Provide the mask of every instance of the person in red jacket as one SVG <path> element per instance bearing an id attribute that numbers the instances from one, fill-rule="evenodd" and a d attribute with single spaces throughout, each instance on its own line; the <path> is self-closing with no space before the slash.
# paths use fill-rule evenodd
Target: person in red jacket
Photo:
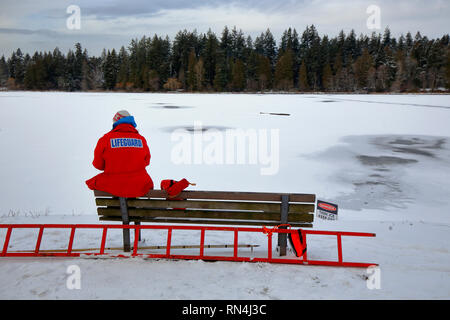
<path id="1" fill-rule="evenodd" d="M 107 192 L 118 197 L 131 198 L 144 196 L 150 190 L 154 187 L 153 182 L 146 169 L 150 162 L 151 155 L 145 138 L 138 133 L 134 117 L 129 114 L 125 109 L 116 113 L 113 119 L 113 129 L 98 140 L 94 153 L 93 166 L 103 172 L 86 181 L 87 186 L 91 189 Z"/>

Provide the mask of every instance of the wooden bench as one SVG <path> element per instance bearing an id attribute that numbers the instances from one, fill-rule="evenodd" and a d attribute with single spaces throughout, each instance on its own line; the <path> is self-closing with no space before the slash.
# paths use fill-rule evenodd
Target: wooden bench
<path id="1" fill-rule="evenodd" d="M 166 192 L 161 190 L 151 190 L 145 197 L 137 198 L 120 198 L 101 191 L 94 191 L 98 214 L 101 221 L 120 221 L 124 224 L 134 223 L 139 225 L 141 222 L 162 223 L 242 225 L 267 226 L 276 226 L 282 224 L 289 224 L 293 227 L 300 227 L 305 228 L 312 227 L 314 217 L 316 196 L 312 194 L 260 193 L 252 192 L 189 191 L 182 192 L 178 197 L 184 200 L 168 200 Z M 278 241 L 281 256 L 286 255 L 287 239 L 287 234 L 279 234 Z M 130 252 L 130 235 L 129 229 L 123 229 L 124 251 Z"/>

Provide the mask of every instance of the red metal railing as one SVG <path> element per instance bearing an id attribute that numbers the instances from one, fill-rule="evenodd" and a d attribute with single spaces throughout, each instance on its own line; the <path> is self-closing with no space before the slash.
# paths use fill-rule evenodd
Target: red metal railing
<path id="1" fill-rule="evenodd" d="M 349 262 L 343 261 L 342 244 L 342 237 L 375 237 L 376 235 L 372 233 L 331 231 L 305 230 L 301 230 L 305 242 L 308 235 L 328 235 L 337 237 L 338 261 L 322 260 L 309 260 L 306 253 L 300 258 L 295 257 L 275 258 L 272 255 L 272 239 L 273 233 L 290 233 L 292 229 L 281 229 L 275 228 L 267 232 L 267 228 L 249 227 L 227 227 L 205 226 L 186 226 L 182 225 L 178 226 L 168 225 L 111 225 L 81 224 L 0 224 L 0 229 L 6 229 L 6 235 L 0 257 L 40 257 L 44 256 L 79 257 L 83 255 L 92 255 L 97 256 L 106 255 L 110 257 L 137 257 L 171 259 L 202 260 L 227 261 L 252 262 L 332 266 L 351 267 L 367 267 L 378 264 L 372 263 Z M 238 251 L 238 236 L 239 232 L 249 232 L 264 233 L 268 236 L 267 245 L 268 249 L 267 253 L 267 257 L 247 257 L 239 256 Z M 206 231 L 224 231 L 233 232 L 234 236 L 233 256 L 217 256 L 205 255 L 205 235 Z M 174 230 L 183 230 L 200 231 L 200 249 L 198 255 L 188 255 L 172 254 L 171 249 L 172 234 Z M 106 240 L 108 229 L 132 229 L 135 233 L 132 251 L 130 254 L 121 254 L 115 255 L 105 252 Z M 139 253 L 139 235 L 141 230 L 150 230 L 167 230 L 167 241 L 166 252 L 162 254 Z M 74 239 L 77 229 L 102 229 L 102 236 L 99 251 L 95 252 L 84 253 L 76 252 L 73 248 Z M 40 247 L 43 235 L 44 229 L 70 229 L 70 235 L 67 250 L 41 251 Z M 16 251 L 8 251 L 8 247 L 13 229 L 39 229 L 36 244 L 34 250 Z"/>

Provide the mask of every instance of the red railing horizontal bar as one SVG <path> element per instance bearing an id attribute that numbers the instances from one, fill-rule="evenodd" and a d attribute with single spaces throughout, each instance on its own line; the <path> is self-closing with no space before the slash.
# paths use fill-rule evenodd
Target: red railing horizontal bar
<path id="1" fill-rule="evenodd" d="M 105 225 L 103 224 L 0 224 L 0 228 L 42 228 L 40 227 L 49 228 L 68 228 L 93 229 L 97 228 L 118 229 L 157 229 L 188 230 L 205 230 L 228 231 L 233 231 L 237 230 L 241 232 L 261 232 L 266 230 L 264 227 L 235 227 L 203 226 L 197 226 L 151 225 L 132 225 L 110 224 Z M 370 237 L 374 237 L 377 235 L 373 233 L 337 231 L 307 230 L 303 228 L 303 234 L 332 235 L 351 236 Z M 278 233 L 290 233 L 290 229 L 273 229 L 269 232 Z"/>
<path id="2" fill-rule="evenodd" d="M 372 263 L 346 262 L 315 260 L 310 260 L 304 261 L 300 259 L 292 259 L 268 258 L 238 257 L 216 256 L 203 256 L 201 257 L 197 255 L 172 255 L 168 256 L 165 254 L 143 254 L 129 255 L 120 254 L 116 255 L 106 255 L 109 258 L 129 258 L 134 257 L 147 258 L 164 259 L 187 260 L 198 260 L 221 261 L 249 262 L 252 263 L 274 263 L 285 264 L 308 265 L 314 265 L 344 267 L 361 267 L 365 268 L 378 264 Z M 53 253 L 41 253 L 37 254 L 32 252 L 28 253 L 19 253 L 11 252 L 6 254 L 9 257 L 70 257 L 93 256 L 104 256 L 106 254 L 94 253 L 69 253 L 71 254 L 57 252 Z"/>
<path id="3" fill-rule="evenodd" d="M 113 258 L 120 257 L 124 258 L 137 257 L 171 259 L 204 260 L 250 262 L 261 262 L 306 265 L 312 265 L 354 267 L 368 267 L 376 264 L 372 263 L 344 262 L 342 256 L 342 247 L 341 236 L 375 237 L 376 235 L 372 233 L 337 231 L 302 230 L 303 235 L 309 234 L 337 236 L 338 242 L 338 261 L 308 260 L 306 254 L 300 258 L 272 258 L 272 233 L 291 233 L 290 229 L 255 227 L 196 226 L 152 225 L 90 224 L 0 224 L 0 228 L 6 228 L 7 232 L 4 243 L 0 256 L 17 257 L 69 257 L 92 256 L 107 256 Z M 265 233 L 268 237 L 268 247 L 267 258 L 247 257 L 242 257 L 238 256 L 237 248 L 238 242 L 238 232 L 260 232 Z M 234 243 L 233 256 L 209 256 L 204 254 L 204 245 L 205 231 L 230 231 L 234 232 Z M 200 255 L 177 255 L 171 254 L 171 239 L 173 230 L 201 230 L 200 247 Z M 105 254 L 105 250 L 106 234 L 108 229 L 135 229 L 135 240 L 133 244 L 133 250 L 131 254 L 121 254 L 117 255 Z M 138 237 L 140 230 L 149 230 L 147 229 L 168 230 L 166 254 L 158 254 L 138 253 Z M 73 252 L 72 247 L 76 229 L 102 229 L 101 247 L 99 252 L 91 252 L 87 253 Z M 39 252 L 40 245 L 44 229 L 71 229 L 69 244 L 65 252 Z M 26 250 L 19 252 L 7 252 L 12 230 L 16 228 L 39 228 L 39 233 L 36 245 L 34 250 Z"/>

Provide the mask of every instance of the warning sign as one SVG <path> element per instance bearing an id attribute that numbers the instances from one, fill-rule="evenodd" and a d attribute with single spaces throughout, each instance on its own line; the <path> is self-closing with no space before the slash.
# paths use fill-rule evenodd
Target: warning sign
<path id="1" fill-rule="evenodd" d="M 327 220 L 337 220 L 338 216 L 338 205 L 323 201 L 319 200 L 318 199 L 317 204 L 316 216 L 322 219 Z"/>

